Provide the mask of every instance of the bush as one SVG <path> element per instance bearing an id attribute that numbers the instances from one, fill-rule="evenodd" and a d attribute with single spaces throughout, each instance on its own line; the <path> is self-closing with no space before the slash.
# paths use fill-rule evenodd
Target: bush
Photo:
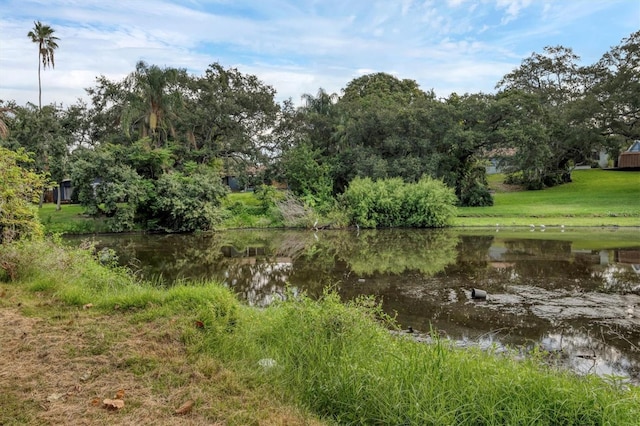
<path id="1" fill-rule="evenodd" d="M 44 177 L 20 167 L 19 163 L 32 162 L 24 151 L 16 152 L 0 147 L 0 243 L 7 242 L 16 239 L 42 236 L 43 231 L 42 226 L 38 218 L 37 210 L 33 203 L 37 201 L 44 186 Z"/>
<path id="2" fill-rule="evenodd" d="M 455 215 L 455 206 L 457 199 L 452 189 L 447 187 L 443 182 L 424 176 L 419 182 L 411 184 L 405 183 L 399 178 L 386 179 L 374 181 L 368 178 L 357 178 L 352 181 L 342 197 L 342 201 L 348 213 L 352 223 L 368 228 L 387 227 L 427 227 L 431 228 L 448 226 Z"/>
<path id="3" fill-rule="evenodd" d="M 156 225 L 165 231 L 182 232 L 202 231 L 211 230 L 221 219 L 220 205 L 223 198 L 227 193 L 216 172 L 203 166 L 194 172 L 188 175 L 178 172 L 163 174 L 156 183 L 156 193 L 155 198 L 151 203 L 152 218 L 157 220 Z"/>
<path id="4" fill-rule="evenodd" d="M 278 201 L 284 198 L 284 195 L 277 190 L 274 186 L 261 184 L 254 192 L 256 198 L 260 203 L 261 208 L 263 213 L 267 213 L 271 209 L 275 207 Z"/>

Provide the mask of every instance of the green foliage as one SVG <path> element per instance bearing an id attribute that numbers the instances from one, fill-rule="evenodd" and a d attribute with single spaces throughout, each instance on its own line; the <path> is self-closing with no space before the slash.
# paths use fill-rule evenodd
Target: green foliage
<path id="1" fill-rule="evenodd" d="M 449 225 L 455 214 L 455 204 L 457 200 L 453 191 L 441 182 L 430 178 L 426 177 L 414 184 L 408 184 L 397 178 L 374 181 L 368 178 L 363 179 L 357 178 L 352 181 L 343 195 L 342 200 L 350 216 L 352 223 L 368 228 L 385 227 L 443 227 Z"/>
<path id="2" fill-rule="evenodd" d="M 607 135 L 613 143 L 607 145 L 615 147 L 615 140 L 623 139 L 627 146 L 629 141 L 640 139 L 640 99 L 637 95 L 640 91 L 640 79 L 638 79 L 638 71 L 640 67 L 640 31 L 636 31 L 621 41 L 620 45 L 611 48 L 609 52 L 605 53 L 599 61 L 591 67 L 587 68 L 591 86 L 589 96 L 582 105 L 594 118 L 603 134 Z"/>
<path id="3" fill-rule="evenodd" d="M 28 155 L 22 149 L 16 152 L 0 147 L 0 243 L 5 243 L 15 239 L 40 237 L 44 231 L 38 217 L 37 210 L 33 203 L 37 201 L 46 181 L 42 175 L 25 169 L 20 165 L 32 162 Z"/>
<path id="4" fill-rule="evenodd" d="M 161 175 L 169 170 L 173 167 L 173 154 L 170 148 L 157 148 L 151 144 L 151 138 L 146 137 L 137 141 L 127 150 L 127 158 L 131 165 L 142 178 L 149 179 L 156 179 Z"/>
<path id="5" fill-rule="evenodd" d="M 288 185 L 292 192 L 298 196 L 305 199 L 310 205 L 327 203 L 331 199 L 333 183 L 329 173 L 330 171 L 328 165 L 321 163 L 321 155 L 319 151 L 315 151 L 305 144 L 301 144 L 285 153 L 283 160 L 283 166 L 285 170 L 285 177 Z"/>
<path id="6" fill-rule="evenodd" d="M 56 105 L 47 105 L 39 109 L 30 103 L 23 107 L 11 105 L 12 114 L 7 120 L 7 124 L 11 131 L 8 138 L 2 141 L 2 145 L 14 150 L 22 148 L 29 153 L 34 160 L 25 166 L 39 173 L 46 173 L 53 181 L 47 182 L 45 188 L 49 188 L 56 183 L 60 183 L 69 176 L 69 147 L 73 139 L 72 132 L 73 126 L 68 118 L 68 113 L 61 111 Z"/>
<path id="7" fill-rule="evenodd" d="M 85 207 L 87 214 L 97 217 L 107 216 L 107 225 L 112 232 L 118 232 L 133 229 L 136 210 L 137 206 L 147 201 L 152 192 L 152 188 L 149 182 L 144 180 L 130 165 L 126 165 L 123 148 L 112 145 L 105 145 L 95 149 L 82 149 L 76 151 L 72 169 L 72 178 L 80 203 Z"/>
<path id="8" fill-rule="evenodd" d="M 264 184 L 257 187 L 254 193 L 255 197 L 260 203 L 263 213 L 267 212 L 271 209 L 275 208 L 278 201 L 284 198 L 284 194 L 274 187 L 270 185 L 264 185 Z"/>
<path id="9" fill-rule="evenodd" d="M 510 129 L 515 129 L 506 142 L 510 148 L 515 148 L 515 154 L 504 159 L 507 172 L 521 172 L 522 184 L 529 189 L 540 189 L 570 182 L 572 167 L 589 159 L 592 151 L 602 145 L 601 131 L 595 126 L 589 104 L 585 102 L 589 96 L 586 70 L 576 65 L 579 58 L 570 48 L 556 46 L 545 48 L 543 54 L 535 53 L 523 61 L 519 68 L 504 76 L 497 86 L 504 90 L 499 96 L 505 102 L 510 104 L 505 121 L 510 123 Z"/>
<path id="10" fill-rule="evenodd" d="M 190 232 L 198 230 L 211 230 L 221 219 L 219 207 L 222 199 L 226 193 L 226 188 L 221 184 L 218 174 L 213 170 L 203 166 L 193 173 L 188 175 L 176 171 L 164 174 L 156 181 L 155 192 L 151 202 L 152 217 L 155 221 L 156 226 L 167 231 Z"/>

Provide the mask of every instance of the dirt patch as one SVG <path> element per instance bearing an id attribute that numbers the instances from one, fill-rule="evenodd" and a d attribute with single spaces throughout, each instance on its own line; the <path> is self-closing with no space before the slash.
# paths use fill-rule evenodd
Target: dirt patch
<path id="1" fill-rule="evenodd" d="M 285 425 L 320 424 L 299 413 L 296 409 L 270 399 L 268 395 L 242 386 L 241 381 L 214 359 L 189 357 L 173 319 L 165 319 L 133 325 L 129 316 L 121 314 L 101 315 L 90 310 L 60 308 L 60 312 L 51 314 L 52 306 L 44 302 L 28 307 L 11 303 L 0 304 L 0 390 L 0 425 L 48 424 L 55 425 L 101 425 L 105 424 L 136 425 L 144 424 L 165 425 L 185 424 L 192 425 L 272 424 Z M 106 409 L 102 401 L 116 398 L 125 402 L 122 408 Z M 190 401 L 193 407 L 180 414 L 175 411 Z M 43 315 L 31 315 L 40 308 L 48 312 Z"/>
<path id="2" fill-rule="evenodd" d="M 501 182 L 492 182 L 490 185 L 490 189 L 495 192 L 499 193 L 514 192 L 519 192 L 524 190 L 524 188 L 520 185 L 512 184 L 508 184 Z"/>

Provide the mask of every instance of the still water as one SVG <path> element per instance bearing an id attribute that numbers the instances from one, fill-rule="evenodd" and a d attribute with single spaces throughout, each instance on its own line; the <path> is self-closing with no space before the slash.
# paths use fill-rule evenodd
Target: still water
<path id="1" fill-rule="evenodd" d="M 346 300 L 364 294 L 377 296 L 387 313 L 394 314 L 402 327 L 427 332 L 432 328 L 459 344 L 502 347 L 506 345 L 527 349 L 537 346 L 550 351 L 555 359 L 579 372 L 618 376 L 640 385 L 640 231 L 636 229 L 577 230 L 557 228 L 531 231 L 527 229 L 463 230 L 270 231 L 254 230 L 230 231 L 208 235 L 103 235 L 96 237 L 98 248 L 108 247 L 116 251 L 120 261 L 144 278 L 168 285 L 178 280 L 214 279 L 228 286 L 250 305 L 265 306 L 291 291 L 317 297 L 330 285 Z M 470 292 L 474 288 L 486 291 L 486 300 L 473 299 Z"/>

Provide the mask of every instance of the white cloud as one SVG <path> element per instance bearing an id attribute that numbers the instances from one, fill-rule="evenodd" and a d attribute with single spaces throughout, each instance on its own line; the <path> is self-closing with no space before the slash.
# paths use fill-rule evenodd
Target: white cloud
<path id="1" fill-rule="evenodd" d="M 501 9 L 506 9 L 506 15 L 502 17 L 501 23 L 505 25 L 519 17 L 521 11 L 525 9 L 531 5 L 532 0 L 497 0 L 496 6 Z"/>
<path id="2" fill-rule="evenodd" d="M 401 78 L 415 79 L 425 89 L 434 88 L 440 97 L 452 92 L 490 91 L 503 74 L 517 66 L 525 56 L 550 44 L 566 44 L 580 54 L 585 48 L 590 59 L 605 51 L 635 29 L 629 11 L 622 12 L 624 6 L 640 14 L 640 4 L 631 8 L 625 0 L 578 0 L 570 2 L 534 2 L 530 0 L 484 0 L 480 2 L 415 0 L 392 2 L 380 0 L 262 0 L 219 0 L 106 2 L 95 0 L 0 0 L 0 99 L 14 99 L 19 103 L 37 100 L 37 50 L 25 35 L 33 26 L 34 17 L 55 28 L 60 38 L 60 47 L 56 53 L 56 69 L 43 71 L 43 101 L 71 103 L 84 94 L 84 88 L 93 85 L 96 75 L 118 80 L 132 71 L 140 58 L 152 64 L 185 68 L 191 73 L 200 74 L 213 62 L 256 75 L 277 90 L 279 101 L 290 97 L 297 102 L 303 93 L 315 93 L 319 87 L 338 93 L 349 81 L 365 72 L 394 72 Z M 598 40 L 582 41 L 593 35 L 593 23 L 601 21 L 610 10 L 621 25 L 599 26 Z"/>

